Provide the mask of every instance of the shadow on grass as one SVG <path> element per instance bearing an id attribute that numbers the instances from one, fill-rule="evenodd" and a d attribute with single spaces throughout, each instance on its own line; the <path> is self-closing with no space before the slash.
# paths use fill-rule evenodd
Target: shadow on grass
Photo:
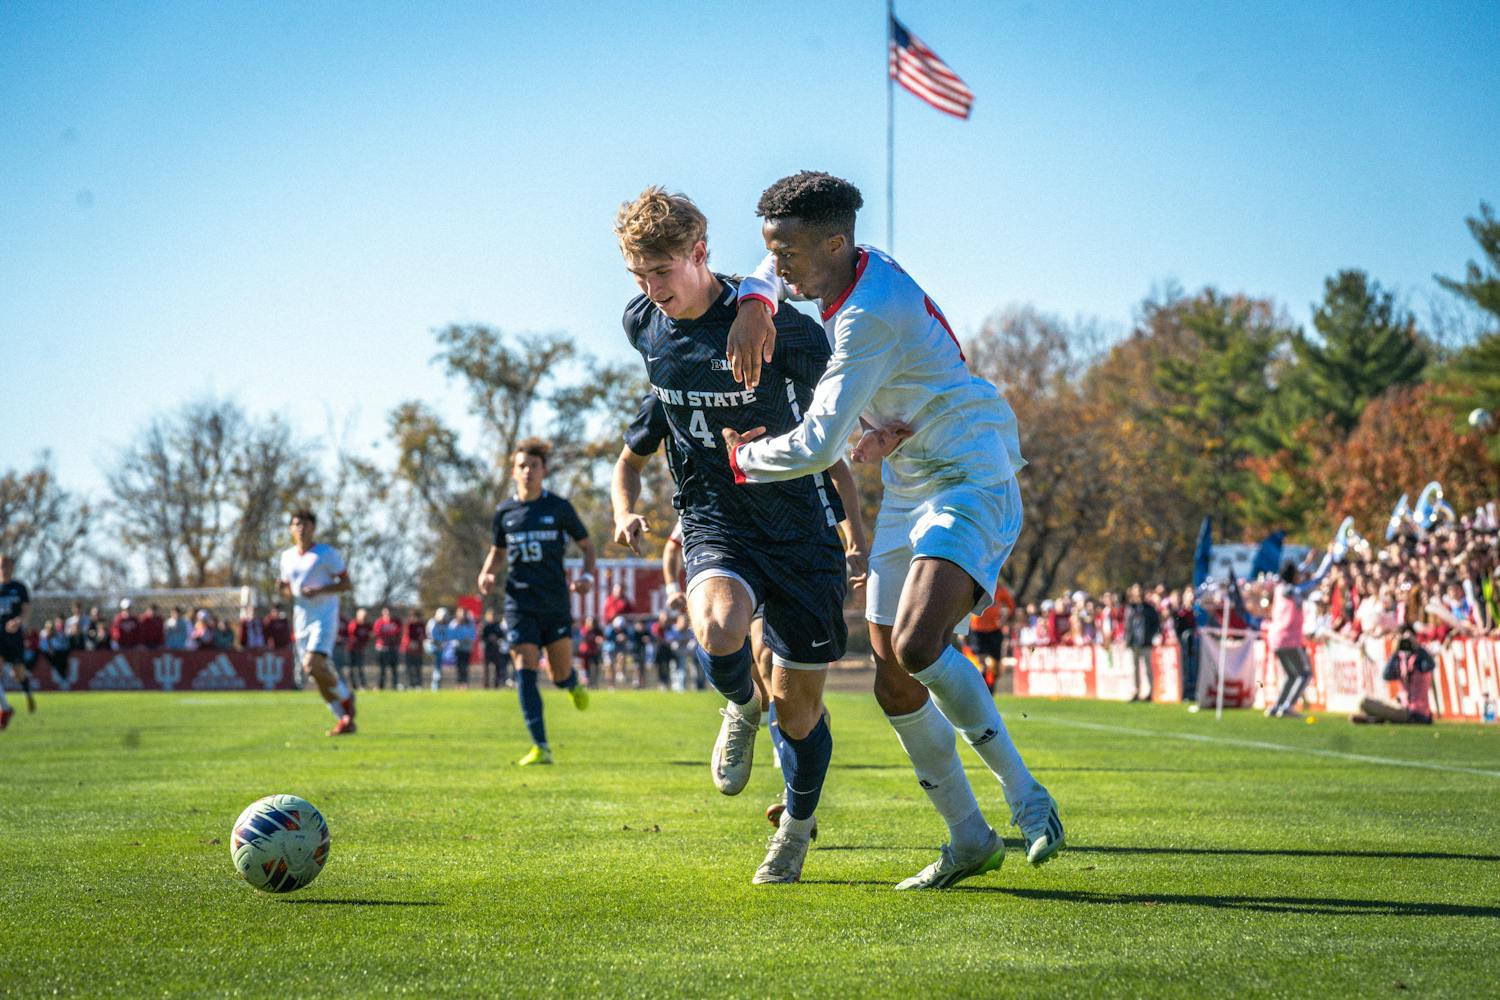
<path id="1" fill-rule="evenodd" d="M 381 906 L 425 907 L 446 905 L 437 901 L 405 900 L 391 900 L 344 898 L 290 898 L 279 901 L 285 904 L 318 905 Z"/>
<path id="2" fill-rule="evenodd" d="M 955 891 L 1005 894 L 1027 899 L 1112 906 L 1194 906 L 1273 913 L 1337 916 L 1344 915 L 1474 917 L 1500 918 L 1500 907 L 1412 901 L 1319 897 L 1158 894 L 1143 894 L 973 886 L 958 886 Z"/>
<path id="3" fill-rule="evenodd" d="M 1194 855 L 1280 857 L 1389 859 L 1402 860 L 1444 860 L 1500 862 L 1500 855 L 1421 851 L 1337 850 L 1302 849 L 1174 847 L 1109 845 L 1083 846 L 1069 843 L 1064 850 L 1071 853 Z M 1019 846 L 1019 841 L 1007 840 L 1008 846 Z"/>

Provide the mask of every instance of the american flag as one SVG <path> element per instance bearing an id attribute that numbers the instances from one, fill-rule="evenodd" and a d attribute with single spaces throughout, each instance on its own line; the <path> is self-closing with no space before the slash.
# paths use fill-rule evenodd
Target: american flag
<path id="1" fill-rule="evenodd" d="M 911 93 L 938 110 L 961 119 L 967 119 L 973 103 L 973 94 L 958 76 L 929 48 L 892 16 L 891 28 L 889 76 Z"/>

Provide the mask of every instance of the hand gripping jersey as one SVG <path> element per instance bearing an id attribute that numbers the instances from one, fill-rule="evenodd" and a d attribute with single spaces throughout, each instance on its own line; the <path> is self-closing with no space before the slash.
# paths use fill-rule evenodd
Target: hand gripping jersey
<path id="1" fill-rule="evenodd" d="M 959 483 L 993 487 L 1009 481 L 1023 465 L 1013 412 L 992 384 L 968 373 L 960 347 L 939 308 L 892 259 L 876 249 L 861 246 L 852 286 L 819 310 L 833 351 L 801 424 L 789 433 L 769 436 L 740 446 L 732 457 L 741 482 L 768 483 L 824 469 L 840 458 L 861 416 L 877 427 L 901 420 L 915 433 L 882 463 L 885 488 L 912 499 L 927 496 Z M 777 274 L 770 255 L 740 286 L 740 298 L 753 296 L 775 303 L 786 297 L 787 289 Z"/>
<path id="2" fill-rule="evenodd" d="M 564 566 L 564 559 L 568 537 L 578 541 L 588 538 L 588 533 L 570 502 L 544 490 L 536 500 L 528 501 L 512 498 L 499 505 L 492 521 L 492 538 L 494 546 L 506 549 L 508 573 L 505 588 L 505 611 L 508 619 L 520 615 L 553 618 L 571 618 L 571 605 Z"/>
<path id="3" fill-rule="evenodd" d="M 721 432 L 726 427 L 742 432 L 763 425 L 771 436 L 795 429 L 831 353 L 827 339 L 816 323 L 792 309 L 782 310 L 776 320 L 778 334 L 775 356 L 764 368 L 761 386 L 751 392 L 735 381 L 726 359 L 727 335 L 736 313 L 736 287 L 721 276 L 724 288 L 705 314 L 693 320 L 670 320 L 643 295 L 628 304 L 623 319 L 626 336 L 644 359 L 652 389 L 626 436 L 627 445 L 637 454 L 652 455 L 663 438 L 677 491 L 672 502 L 682 515 L 686 532 L 787 541 L 836 538 L 835 526 L 844 516 L 831 481 L 822 467 L 747 488 L 736 484 Z"/>

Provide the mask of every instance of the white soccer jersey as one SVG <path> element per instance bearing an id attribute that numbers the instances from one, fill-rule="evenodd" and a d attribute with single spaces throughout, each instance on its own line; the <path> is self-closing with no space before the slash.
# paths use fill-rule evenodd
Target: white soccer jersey
<path id="1" fill-rule="evenodd" d="M 346 572 L 345 562 L 337 550 L 327 544 L 317 543 L 304 553 L 295 546 L 290 547 L 281 554 L 279 579 L 290 585 L 294 601 L 294 629 L 299 633 L 313 623 L 321 623 L 327 629 L 336 629 L 340 602 L 338 593 L 319 593 L 309 597 L 303 595 L 303 589 L 308 586 L 321 588 L 337 583 Z"/>
<path id="2" fill-rule="evenodd" d="M 824 470 L 841 458 L 861 416 L 877 427 L 900 421 L 912 427 L 913 435 L 882 463 L 885 488 L 916 499 L 960 482 L 989 487 L 1007 483 L 1025 463 L 1020 452 L 1014 413 L 991 383 L 968 372 L 960 348 L 942 313 L 911 277 L 883 252 L 861 245 L 853 284 L 831 303 L 819 303 L 822 322 L 832 344 L 832 356 L 800 425 L 790 433 L 741 445 L 730 458 L 746 482 L 765 482 L 789 479 Z M 768 255 L 752 276 L 741 282 L 739 297 L 757 296 L 775 304 L 788 294 L 775 270 L 774 257 Z"/>

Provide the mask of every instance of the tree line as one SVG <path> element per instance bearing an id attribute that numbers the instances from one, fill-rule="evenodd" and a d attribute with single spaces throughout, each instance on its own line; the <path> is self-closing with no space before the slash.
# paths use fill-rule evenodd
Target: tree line
<path id="1" fill-rule="evenodd" d="M 1485 204 L 1466 222 L 1481 252 L 1458 277 L 1434 278 L 1480 329 L 1458 337 L 1437 318 L 1422 322 L 1370 274 L 1351 268 L 1330 276 L 1305 328 L 1273 301 L 1206 287 L 1192 294 L 1172 285 L 1146 296 L 1127 335 L 1110 340 L 1093 321 L 1067 322 L 1021 306 L 992 315 L 965 347 L 971 369 L 995 383 L 1016 411 L 1027 468 L 1021 473 L 1027 524 L 1007 569 L 1008 584 L 1024 600 L 1068 587 L 1121 587 L 1133 581 L 1180 583 L 1187 578 L 1198 522 L 1213 514 L 1221 538 L 1250 540 L 1276 529 L 1319 545 L 1346 514 L 1369 533 L 1382 525 L 1396 494 L 1437 479 L 1460 511 L 1500 495 L 1500 435 L 1465 421 L 1471 409 L 1500 410 L 1500 220 Z M 49 457 L 0 475 L 0 549 L 18 555 L 20 576 L 36 589 L 90 586 L 249 586 L 269 594 L 289 510 L 304 505 L 319 511 L 322 533 L 357 565 L 361 601 L 435 604 L 471 590 L 497 501 L 509 493 L 509 457 L 520 438 L 538 432 L 554 442 L 552 488 L 572 499 L 596 539 L 609 538 L 608 474 L 645 387 L 640 365 L 591 357 L 562 334 L 511 334 L 483 324 L 438 328 L 434 361 L 458 388 L 481 433 L 471 445 L 425 402 L 405 400 L 387 414 L 385 444 L 372 456 L 338 445 L 330 455 L 276 415 L 253 415 L 231 398 L 197 398 L 150 420 L 107 469 L 103 495 L 82 497 L 58 482 Z M 652 463 L 642 501 L 664 536 L 672 517 L 665 463 Z M 879 474 L 862 466 L 856 474 L 867 519 L 879 504 Z M 604 555 L 627 554 L 606 543 Z"/>

